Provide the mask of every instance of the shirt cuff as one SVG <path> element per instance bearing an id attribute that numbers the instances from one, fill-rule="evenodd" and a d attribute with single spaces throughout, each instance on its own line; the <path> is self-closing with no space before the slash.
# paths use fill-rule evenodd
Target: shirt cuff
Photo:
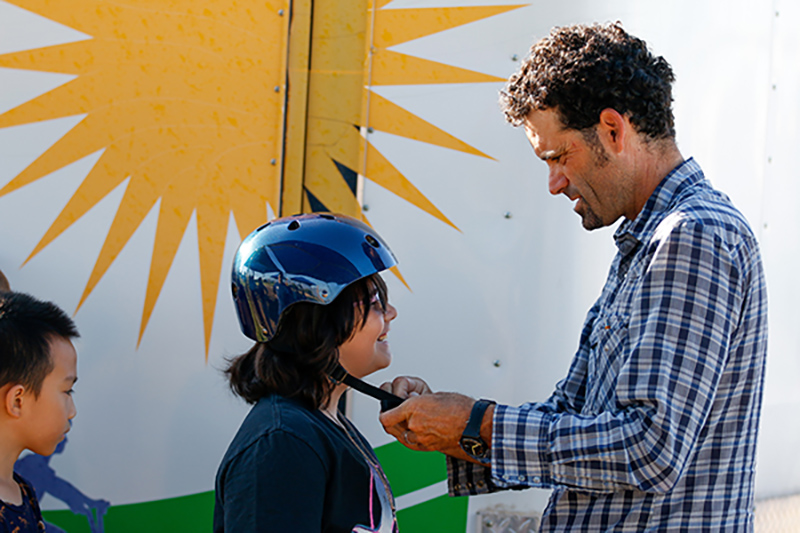
<path id="1" fill-rule="evenodd" d="M 552 415 L 536 409 L 536 404 L 525 404 L 519 407 L 511 407 L 498 404 L 494 410 L 491 454 L 492 452 L 492 478 L 498 487 L 510 488 L 516 486 L 550 488 L 554 486 L 551 468 L 552 456 L 550 449 L 550 429 Z"/>
<path id="2" fill-rule="evenodd" d="M 498 490 L 492 482 L 491 475 L 491 468 L 488 466 L 483 466 L 467 461 L 447 456 L 448 486 L 448 492 L 450 496 L 463 496 L 484 494 Z"/>

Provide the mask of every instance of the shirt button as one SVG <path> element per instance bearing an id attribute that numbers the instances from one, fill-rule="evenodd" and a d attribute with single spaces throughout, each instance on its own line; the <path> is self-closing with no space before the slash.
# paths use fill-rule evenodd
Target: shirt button
<path id="1" fill-rule="evenodd" d="M 539 484 L 537 483 L 541 483 L 541 478 L 539 476 L 535 476 L 533 479 L 533 482 Z"/>
<path id="2" fill-rule="evenodd" d="M 467 488 L 468 490 L 472 490 L 473 488 L 473 484 L 472 482 L 468 482 L 467 484 Z"/>
<path id="3" fill-rule="evenodd" d="M 477 482 L 477 487 L 479 488 L 483 488 L 485 484 L 484 481 L 481 480 Z"/>
<path id="4" fill-rule="evenodd" d="M 526 476 L 519 476 L 518 480 L 524 482 L 526 480 Z"/>
<path id="5" fill-rule="evenodd" d="M 454 489 L 457 491 L 461 490 L 461 485 L 460 483 L 456 483 L 455 485 L 454 483 Z"/>

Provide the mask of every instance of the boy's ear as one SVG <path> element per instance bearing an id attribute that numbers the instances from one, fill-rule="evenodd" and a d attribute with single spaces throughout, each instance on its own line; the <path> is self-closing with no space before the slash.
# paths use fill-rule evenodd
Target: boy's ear
<path id="1" fill-rule="evenodd" d="M 21 384 L 17 384 L 8 388 L 3 398 L 4 400 L 4 407 L 8 415 L 13 418 L 19 418 L 22 413 L 23 404 L 25 400 L 24 396 L 26 391 L 25 387 Z"/>

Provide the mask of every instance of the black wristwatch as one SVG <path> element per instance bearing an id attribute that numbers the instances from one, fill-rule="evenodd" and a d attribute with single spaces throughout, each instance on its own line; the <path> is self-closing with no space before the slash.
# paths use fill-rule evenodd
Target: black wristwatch
<path id="1" fill-rule="evenodd" d="M 496 402 L 489 400 L 481 399 L 474 404 L 468 422 L 459 442 L 460 446 L 467 454 L 476 459 L 480 460 L 484 460 L 488 457 L 489 448 L 485 441 L 481 438 L 480 433 L 482 422 L 486 409 Z"/>

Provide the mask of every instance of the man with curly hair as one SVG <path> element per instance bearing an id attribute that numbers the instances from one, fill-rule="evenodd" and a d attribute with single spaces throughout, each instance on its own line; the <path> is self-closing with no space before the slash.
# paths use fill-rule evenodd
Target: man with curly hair
<path id="1" fill-rule="evenodd" d="M 645 42 L 626 33 L 618 24 L 560 27 L 535 44 L 518 72 L 511 76 L 501 98 L 507 120 L 524 128 L 535 154 L 549 166 L 549 192 L 569 197 L 587 230 L 605 227 L 623 218 L 614 235 L 618 250 L 600 297 L 589 311 L 568 373 L 547 401 L 513 407 L 452 393 L 432 393 L 422 379 L 401 377 L 384 387 L 409 398 L 401 406 L 380 416 L 386 430 L 410 448 L 448 453 L 450 494 L 461 495 L 534 487 L 553 489 L 542 518 L 541 531 L 752 531 L 756 441 L 761 405 L 767 342 L 767 302 L 759 247 L 748 223 L 725 195 L 713 189 L 695 160 L 683 158 L 675 142 L 671 87 L 674 77 L 670 64 L 650 52 Z"/>

